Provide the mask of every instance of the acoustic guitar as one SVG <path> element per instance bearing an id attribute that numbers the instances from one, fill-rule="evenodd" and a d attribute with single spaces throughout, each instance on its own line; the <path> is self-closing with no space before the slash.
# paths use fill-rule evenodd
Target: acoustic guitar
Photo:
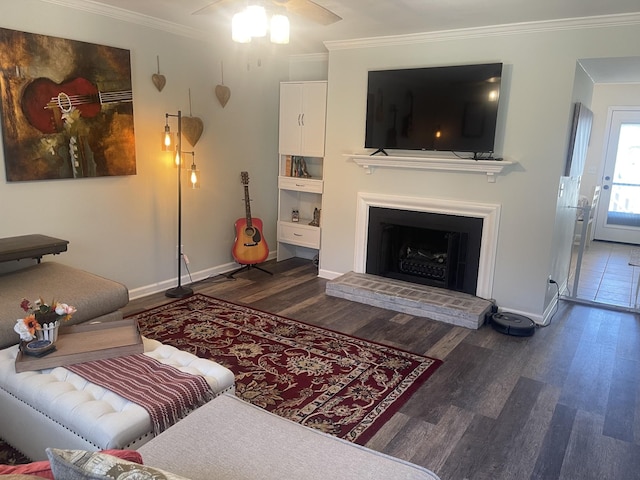
<path id="1" fill-rule="evenodd" d="M 253 265 L 264 262 L 268 256 L 269 250 L 262 233 L 262 221 L 258 218 L 252 218 L 251 213 L 249 191 L 248 187 L 249 179 L 248 172 L 241 172 L 241 181 L 244 186 L 244 196 L 246 217 L 238 219 L 235 223 L 236 236 L 232 254 L 234 258 L 239 264 L 246 265 Z"/>

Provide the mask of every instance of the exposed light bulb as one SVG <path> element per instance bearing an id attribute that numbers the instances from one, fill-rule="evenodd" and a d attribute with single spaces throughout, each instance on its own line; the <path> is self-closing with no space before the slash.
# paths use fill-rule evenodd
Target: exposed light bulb
<path id="1" fill-rule="evenodd" d="M 171 150 L 171 146 L 173 142 L 173 135 L 168 124 L 165 127 L 162 140 L 162 150 L 165 151 L 169 151 Z"/>

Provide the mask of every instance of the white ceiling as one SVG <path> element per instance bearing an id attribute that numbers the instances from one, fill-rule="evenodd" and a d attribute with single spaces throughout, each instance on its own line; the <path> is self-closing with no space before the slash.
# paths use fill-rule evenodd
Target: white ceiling
<path id="1" fill-rule="evenodd" d="M 628 14 L 640 12 L 640 3 L 635 0 L 362 0 L 314 0 L 319 4 L 340 16 L 343 20 L 327 26 L 318 25 L 291 14 L 291 44 L 282 47 L 292 54 L 317 53 L 326 52 L 324 41 L 339 40 L 462 29 L 528 22 L 536 22 L 595 16 Z M 204 34 L 223 31 L 230 33 L 230 21 L 232 14 L 247 4 L 247 0 L 237 0 L 237 8 L 219 8 L 213 14 L 203 15 L 192 14 L 210 4 L 211 0 L 44 0 L 81 9 L 107 12 L 110 8 L 116 14 L 131 12 L 138 16 L 156 19 Z M 587 72 L 599 83 L 612 81 L 608 72 L 614 68 L 616 82 L 640 82 L 640 56 L 633 59 L 611 59 L 613 63 L 609 64 L 603 59 L 582 63 L 586 67 L 595 69 Z M 277 0 L 283 4 L 287 0 Z"/>

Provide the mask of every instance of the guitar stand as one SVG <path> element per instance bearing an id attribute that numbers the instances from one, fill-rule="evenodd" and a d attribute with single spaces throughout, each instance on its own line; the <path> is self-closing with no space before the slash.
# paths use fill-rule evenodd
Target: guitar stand
<path id="1" fill-rule="evenodd" d="M 227 275 L 227 279 L 228 278 L 232 279 L 235 274 L 240 272 L 246 270 L 256 269 L 261 271 L 270 275 L 273 275 L 273 273 L 266 270 L 262 268 L 257 266 L 257 264 L 248 264 L 244 265 L 240 268 L 234 271 Z"/>

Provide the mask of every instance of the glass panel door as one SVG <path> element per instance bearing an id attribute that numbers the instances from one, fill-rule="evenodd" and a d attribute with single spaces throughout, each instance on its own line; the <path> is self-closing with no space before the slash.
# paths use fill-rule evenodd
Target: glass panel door
<path id="1" fill-rule="evenodd" d="M 611 113 L 610 127 L 605 157 L 604 175 L 602 181 L 602 192 L 596 224 L 595 239 L 635 244 L 640 244 L 640 109 L 614 109 Z"/>

